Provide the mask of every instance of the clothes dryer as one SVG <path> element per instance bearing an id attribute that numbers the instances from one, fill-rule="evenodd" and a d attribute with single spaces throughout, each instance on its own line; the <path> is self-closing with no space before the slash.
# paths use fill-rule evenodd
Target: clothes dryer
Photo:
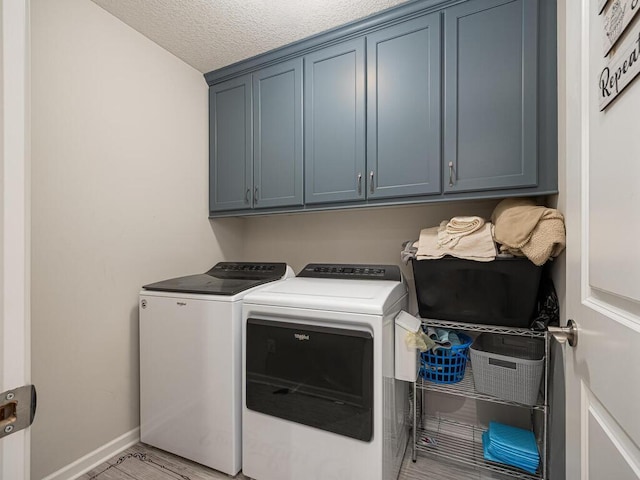
<path id="1" fill-rule="evenodd" d="M 280 480 L 307 479 L 394 480 L 398 474 L 408 439 L 408 384 L 394 379 L 394 318 L 407 305 L 407 288 L 398 266 L 378 265 L 343 265 L 309 264 L 295 277 L 265 287 L 246 296 L 243 305 L 243 474 L 258 480 Z"/>

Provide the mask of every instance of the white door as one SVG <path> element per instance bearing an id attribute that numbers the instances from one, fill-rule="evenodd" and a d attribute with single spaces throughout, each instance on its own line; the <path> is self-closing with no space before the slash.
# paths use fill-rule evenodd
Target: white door
<path id="1" fill-rule="evenodd" d="M 559 65 L 566 64 L 566 84 L 560 91 L 566 113 L 566 191 L 567 253 L 566 264 L 567 286 L 566 298 L 567 316 L 578 324 L 578 342 L 575 348 L 566 347 L 567 411 L 567 479 L 622 480 L 640 479 L 640 307 L 640 79 L 636 79 L 603 113 L 599 108 L 599 78 L 609 58 L 604 58 L 602 35 L 603 19 L 598 15 L 600 0 L 563 0 L 560 14 L 566 13 L 566 58 L 559 57 Z M 640 50 L 640 24 L 631 27 L 618 52 L 635 43 Z M 619 7 L 630 8 L 637 0 L 628 1 L 608 0 Z"/>
<path id="2" fill-rule="evenodd" d="M 26 384 L 30 381 L 29 352 L 29 246 L 28 131 L 28 59 L 28 0 L 0 0 L 0 393 Z M 29 433 L 28 428 L 0 439 L 0 480 L 20 480 L 29 478 Z"/>

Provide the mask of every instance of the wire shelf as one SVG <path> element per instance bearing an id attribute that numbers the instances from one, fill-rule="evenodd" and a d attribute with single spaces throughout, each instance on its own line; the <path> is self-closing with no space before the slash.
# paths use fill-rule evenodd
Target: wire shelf
<path id="1" fill-rule="evenodd" d="M 464 379 L 458 383 L 448 384 L 438 384 L 419 378 L 416 382 L 416 388 L 427 391 L 441 393 L 500 404 L 525 408 L 543 411 L 546 409 L 542 395 L 539 396 L 537 405 L 530 405 L 503 399 L 487 394 L 481 393 L 476 390 L 473 378 L 471 362 L 467 362 Z"/>
<path id="2" fill-rule="evenodd" d="M 414 393 L 418 389 L 495 403 L 525 408 L 542 413 L 542 433 L 539 439 L 540 465 L 535 476 L 516 468 L 484 460 L 481 437 L 483 429 L 476 426 L 436 419 L 436 425 L 430 419 L 426 429 L 418 429 L 417 424 L 417 409 L 414 407 L 414 442 L 413 461 L 418 451 L 460 463 L 482 470 L 487 470 L 515 478 L 529 480 L 547 480 L 548 450 L 548 425 L 549 419 L 548 388 L 550 337 L 547 331 L 540 331 L 524 328 L 456 322 L 431 319 L 421 319 L 423 326 L 501 335 L 510 335 L 533 338 L 543 338 L 545 346 L 543 386 L 536 405 L 532 406 L 502 399 L 476 391 L 470 363 L 467 364 L 467 373 L 462 381 L 456 384 L 437 384 L 418 378 L 414 385 Z M 424 438 L 435 438 L 435 443 L 425 443 Z"/>
<path id="3" fill-rule="evenodd" d="M 545 338 L 547 331 L 540 331 L 523 328 L 501 326 L 474 324 L 431 319 L 423 319 L 422 320 L 423 325 L 441 328 L 453 329 L 457 330 L 508 335 Z"/>
<path id="4" fill-rule="evenodd" d="M 426 417 L 426 428 L 417 430 L 417 440 L 415 446 L 416 450 L 445 459 L 451 460 L 474 468 L 478 468 L 515 478 L 526 480 L 539 480 L 543 478 L 539 468 L 537 474 L 531 474 L 520 469 L 501 464 L 488 461 L 484 459 L 482 441 L 483 428 L 434 417 Z"/>

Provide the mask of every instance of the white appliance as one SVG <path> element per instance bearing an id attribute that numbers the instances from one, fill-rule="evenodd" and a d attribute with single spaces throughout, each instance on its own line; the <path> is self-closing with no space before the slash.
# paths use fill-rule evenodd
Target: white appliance
<path id="1" fill-rule="evenodd" d="M 146 285 L 140 293 L 140 387 L 141 441 L 231 475 L 237 474 L 241 468 L 241 326 L 242 300 L 246 294 L 276 280 L 293 276 L 293 271 L 283 263 L 242 263 L 220 262 L 205 274 L 187 276 Z"/>
<path id="2" fill-rule="evenodd" d="M 382 266 L 309 264 L 295 277 L 265 287 L 246 296 L 243 307 L 243 474 L 258 480 L 314 479 L 323 480 L 391 480 L 397 477 L 407 443 L 408 383 L 394 379 L 394 318 L 401 309 L 406 309 L 407 289 L 397 266 Z"/>

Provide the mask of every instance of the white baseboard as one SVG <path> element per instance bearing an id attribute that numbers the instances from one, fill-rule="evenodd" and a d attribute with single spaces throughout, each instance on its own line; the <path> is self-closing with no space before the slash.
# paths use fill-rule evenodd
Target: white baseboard
<path id="1" fill-rule="evenodd" d="M 140 441 L 140 430 L 139 427 L 126 433 L 93 451 L 81 458 L 68 465 L 44 478 L 43 480 L 70 480 L 75 479 L 119 453 L 136 444 Z"/>

